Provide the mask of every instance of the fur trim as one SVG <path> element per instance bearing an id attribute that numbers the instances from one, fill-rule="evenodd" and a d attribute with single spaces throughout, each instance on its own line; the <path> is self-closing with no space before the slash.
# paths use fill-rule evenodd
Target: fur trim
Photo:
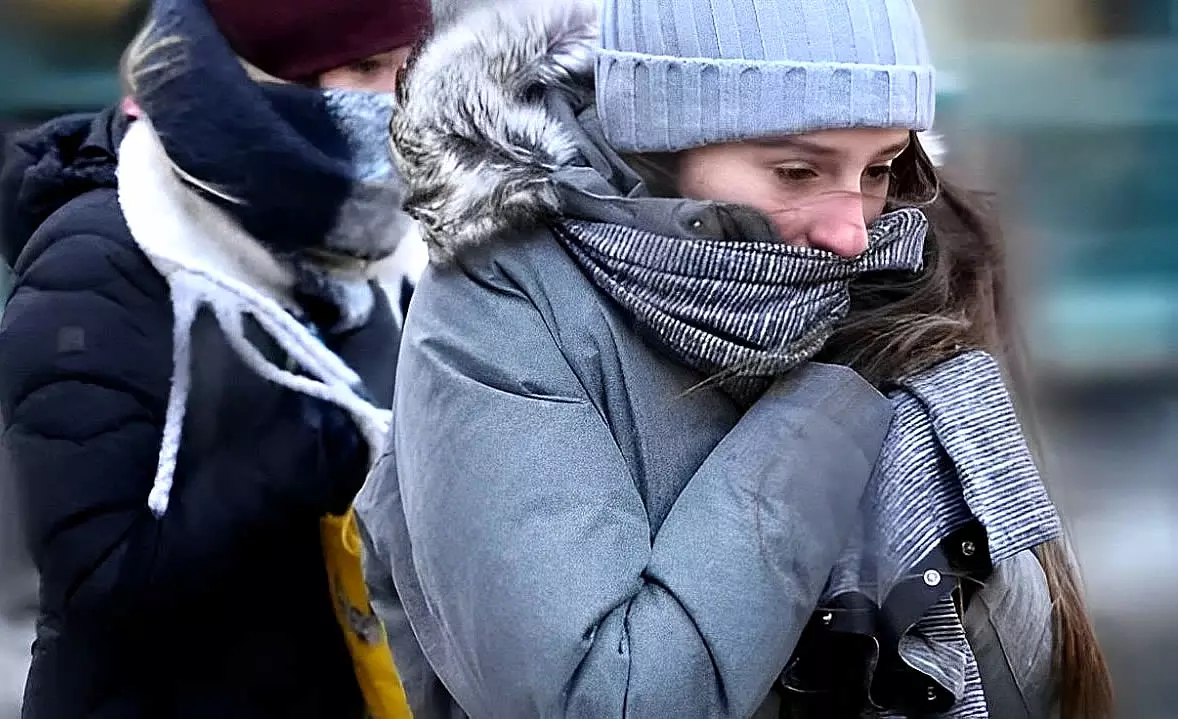
<path id="1" fill-rule="evenodd" d="M 560 213 L 560 202 L 551 174 L 575 159 L 578 153 L 572 134 L 546 108 L 546 90 L 561 89 L 574 93 L 591 93 L 599 30 L 598 3 L 594 0 L 513 0 L 507 3 L 482 1 L 473 8 L 448 16 L 433 38 L 424 46 L 398 90 L 399 100 L 392 122 L 392 154 L 400 174 L 407 181 L 406 211 L 420 222 L 422 237 L 434 262 L 448 262 L 462 249 L 528 231 Z M 944 150 L 936 134 L 920 133 L 922 146 L 937 165 Z"/>
<path id="2" fill-rule="evenodd" d="M 567 164 L 577 155 L 573 138 L 545 108 L 544 91 L 549 88 L 579 89 L 591 85 L 597 34 L 597 3 L 592 0 L 518 0 L 512 3 L 478 7 L 441 30 L 421 52 L 399 93 L 400 105 L 392 121 L 393 155 L 399 171 L 409 184 L 405 208 L 421 222 L 423 237 L 435 262 L 451 259 L 456 250 L 534 226 L 537 221 L 557 213 L 559 202 L 549 177 L 554 168 Z"/>

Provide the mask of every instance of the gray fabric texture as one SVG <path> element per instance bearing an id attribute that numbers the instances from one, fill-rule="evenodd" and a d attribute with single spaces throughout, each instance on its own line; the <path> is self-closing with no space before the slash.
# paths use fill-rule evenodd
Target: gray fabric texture
<path id="1" fill-rule="evenodd" d="M 712 144 L 838 128 L 864 127 L 927 130 L 932 126 L 935 100 L 935 75 L 920 20 L 911 0 L 604 0 L 600 50 L 597 60 L 597 98 L 607 138 L 613 147 L 624 152 L 674 151 Z"/>

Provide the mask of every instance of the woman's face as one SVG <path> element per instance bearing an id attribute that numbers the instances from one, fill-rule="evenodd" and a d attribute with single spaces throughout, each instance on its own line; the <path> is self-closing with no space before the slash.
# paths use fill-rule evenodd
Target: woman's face
<path id="1" fill-rule="evenodd" d="M 826 250 L 844 257 L 859 256 L 867 247 L 867 227 L 882 214 L 889 188 L 891 163 L 909 144 L 910 132 L 902 129 L 838 129 L 756 141 L 714 145 L 688 150 L 681 155 L 678 191 L 687 198 L 745 204 L 770 217 L 780 237 L 787 243 Z"/>
<path id="2" fill-rule="evenodd" d="M 340 89 L 392 93 L 396 88 L 398 72 L 412 51 L 412 46 L 405 46 L 385 53 L 381 53 L 351 64 L 325 72 L 317 78 L 319 87 L 326 89 Z"/>

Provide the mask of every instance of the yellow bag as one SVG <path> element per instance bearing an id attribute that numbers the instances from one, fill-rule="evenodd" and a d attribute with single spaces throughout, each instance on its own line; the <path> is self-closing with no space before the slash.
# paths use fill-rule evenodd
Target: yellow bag
<path id="1" fill-rule="evenodd" d="M 352 657 L 357 679 L 371 719 L 412 719 L 406 696 L 393 662 L 391 651 L 383 628 L 372 610 L 361 570 L 360 539 L 353 509 L 343 516 L 327 515 L 321 519 L 322 542 L 333 604 L 337 619 L 342 628 Z"/>

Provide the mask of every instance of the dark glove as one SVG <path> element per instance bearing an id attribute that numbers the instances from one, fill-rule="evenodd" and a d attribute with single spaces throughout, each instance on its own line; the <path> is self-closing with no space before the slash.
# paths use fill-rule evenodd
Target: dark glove
<path id="1" fill-rule="evenodd" d="M 387 294 L 377 283 L 370 283 L 375 298 L 369 319 L 359 327 L 348 331 L 335 333 L 320 331 L 325 344 L 359 375 L 363 384 L 362 398 L 381 408 L 390 408 L 392 403 L 401 334 Z M 363 484 L 370 456 L 367 445 L 350 416 L 333 404 L 322 409 L 322 433 L 326 441 L 325 451 L 344 467 L 338 479 L 333 485 L 336 491 L 330 501 L 330 512 L 340 514 L 346 510 Z M 307 397 L 308 402 L 326 404 Z"/>
<path id="2" fill-rule="evenodd" d="M 322 506 L 327 512 L 337 515 L 345 513 L 366 479 L 371 453 L 366 441 L 352 418 L 346 411 L 331 403 L 301 394 L 295 394 L 304 423 L 318 439 L 319 447 L 313 456 L 319 463 L 318 472 L 328 479 L 323 484 Z"/>
<path id="3" fill-rule="evenodd" d="M 220 328 L 207 310 L 200 313 L 193 329 L 193 380 L 181 449 L 190 462 L 202 463 L 203 457 L 232 455 L 234 464 L 251 464 L 260 471 L 253 474 L 272 485 L 272 490 L 313 516 L 346 509 L 366 477 L 369 454 L 367 444 L 348 413 L 335 405 L 270 382 L 248 367 L 228 344 Z M 254 321 L 246 319 L 247 337 L 277 366 L 285 365 L 285 355 Z"/>

